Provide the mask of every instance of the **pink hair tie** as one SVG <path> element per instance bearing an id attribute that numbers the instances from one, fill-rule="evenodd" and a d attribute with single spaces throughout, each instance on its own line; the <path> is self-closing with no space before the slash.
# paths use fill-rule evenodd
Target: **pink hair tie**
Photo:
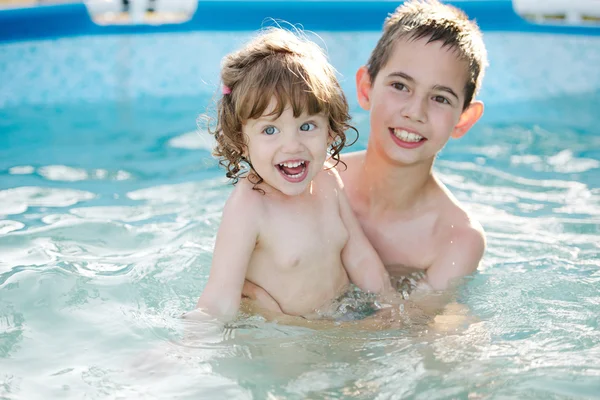
<path id="1" fill-rule="evenodd" d="M 223 95 L 227 95 L 231 93 L 231 88 L 227 86 L 223 85 L 222 89 L 222 93 Z"/>

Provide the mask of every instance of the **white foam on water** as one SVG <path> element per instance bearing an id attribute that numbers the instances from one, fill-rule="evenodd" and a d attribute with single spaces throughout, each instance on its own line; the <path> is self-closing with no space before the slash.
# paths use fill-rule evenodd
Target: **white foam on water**
<path id="1" fill-rule="evenodd" d="M 32 187 L 23 186 L 0 191 L 0 204 L 2 204 L 1 215 L 10 215 L 23 213 L 30 207 L 68 207 L 84 201 L 90 200 L 94 198 L 95 194 L 86 191 L 71 189 Z"/>
<path id="2" fill-rule="evenodd" d="M 71 181 L 69 182 L 87 180 L 89 176 L 87 172 L 83 169 L 70 167 L 63 165 L 52 165 L 48 166 L 45 166 L 38 169 L 38 173 L 45 178 L 49 180 L 56 181 Z"/>
<path id="3" fill-rule="evenodd" d="M 192 150 L 206 150 L 210 151 L 214 148 L 215 142 L 214 137 L 205 131 L 191 131 L 180 135 L 173 138 L 168 141 L 168 145 L 175 148 L 180 148 Z"/>
<path id="4" fill-rule="evenodd" d="M 32 166 L 14 166 L 9 169 L 9 174 L 16 175 L 26 175 L 31 174 L 35 172 L 35 168 Z"/>

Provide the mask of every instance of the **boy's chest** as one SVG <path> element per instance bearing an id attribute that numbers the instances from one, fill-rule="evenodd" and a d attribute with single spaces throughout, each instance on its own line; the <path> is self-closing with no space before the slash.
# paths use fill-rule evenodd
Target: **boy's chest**
<path id="1" fill-rule="evenodd" d="M 420 270 L 425 270 L 431 266 L 436 256 L 435 218 L 429 215 L 407 219 L 399 216 L 384 218 L 371 218 L 359 215 L 358 218 L 365 233 L 391 275 L 395 276 L 408 274 Z"/>

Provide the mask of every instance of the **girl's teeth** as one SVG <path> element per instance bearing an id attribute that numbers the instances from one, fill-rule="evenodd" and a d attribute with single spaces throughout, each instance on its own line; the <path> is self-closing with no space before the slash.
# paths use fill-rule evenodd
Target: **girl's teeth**
<path id="1" fill-rule="evenodd" d="M 289 168 L 294 168 L 305 164 L 305 162 L 303 161 L 296 161 L 292 162 L 287 162 L 281 163 L 278 165 Z"/>
<path id="2" fill-rule="evenodd" d="M 420 135 L 415 133 L 404 131 L 406 130 L 398 129 L 394 129 L 394 135 L 398 138 L 406 142 L 418 142 L 422 140 L 423 136 Z"/>

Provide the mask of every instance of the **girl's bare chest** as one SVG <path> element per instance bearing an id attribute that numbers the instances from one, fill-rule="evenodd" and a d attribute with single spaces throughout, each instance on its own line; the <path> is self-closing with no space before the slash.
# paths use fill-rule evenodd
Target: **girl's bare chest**
<path id="1" fill-rule="evenodd" d="M 289 210 L 272 210 L 271 214 L 263 227 L 259 240 L 259 247 L 275 259 L 275 263 L 284 266 L 297 266 L 304 262 L 312 262 L 319 261 L 330 262 L 333 257 L 339 258 L 341 252 L 348 238 L 348 234 L 339 214 L 339 209 L 335 207 L 324 207 L 307 207 L 293 212 Z"/>

